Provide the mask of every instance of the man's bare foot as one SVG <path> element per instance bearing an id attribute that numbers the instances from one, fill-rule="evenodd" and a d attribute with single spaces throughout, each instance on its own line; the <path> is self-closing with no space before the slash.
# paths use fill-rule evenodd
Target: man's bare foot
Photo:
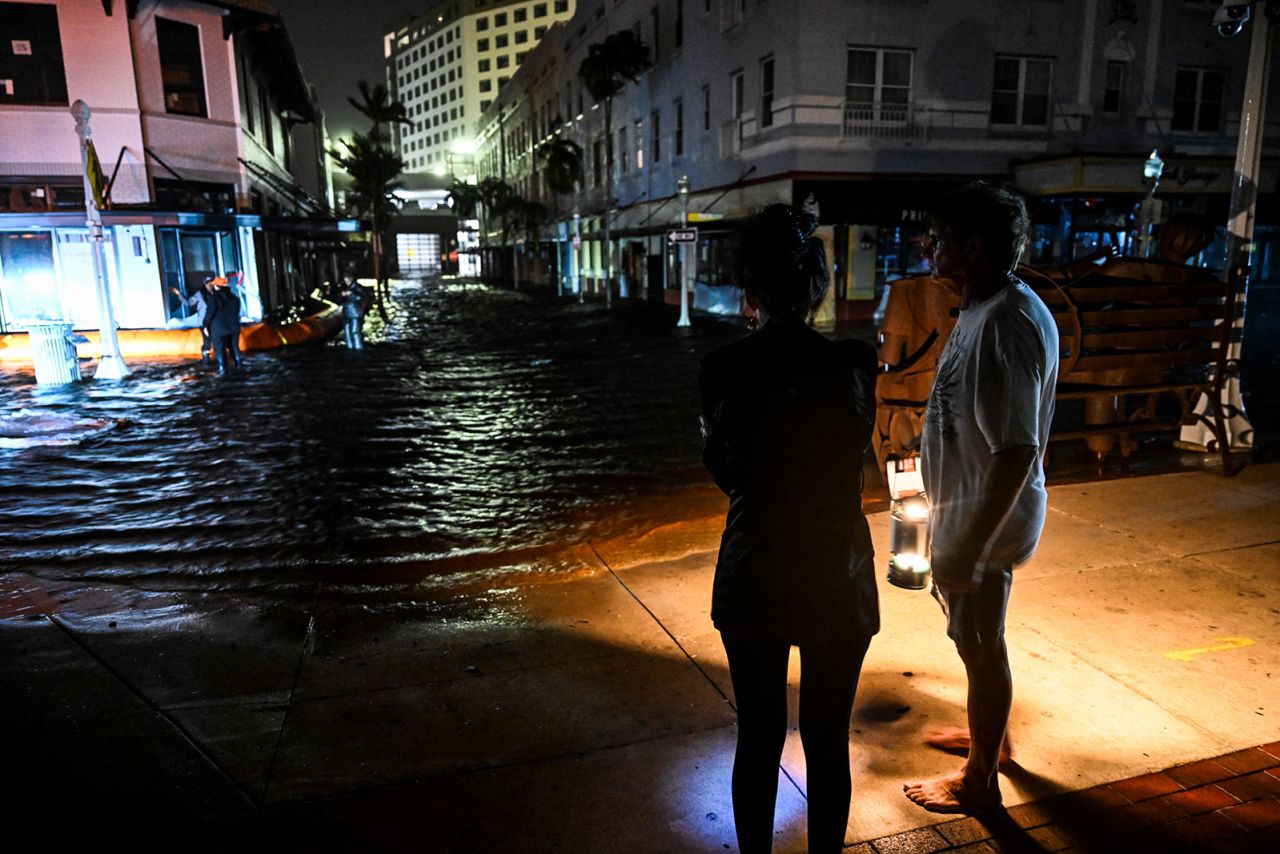
<path id="1" fill-rule="evenodd" d="M 930 812 L 975 814 L 1000 807 L 1002 802 L 998 789 L 976 792 L 966 785 L 962 772 L 956 773 L 925 782 L 904 784 L 903 789 L 906 796 L 913 802 Z"/>
<path id="2" fill-rule="evenodd" d="M 971 746 L 971 737 L 968 729 L 959 727 L 939 727 L 926 732 L 924 739 L 924 743 L 942 751 L 956 755 L 967 756 Z M 999 762 L 1002 766 L 1012 762 L 1012 754 L 1010 744 L 1007 735 L 1000 745 Z"/>

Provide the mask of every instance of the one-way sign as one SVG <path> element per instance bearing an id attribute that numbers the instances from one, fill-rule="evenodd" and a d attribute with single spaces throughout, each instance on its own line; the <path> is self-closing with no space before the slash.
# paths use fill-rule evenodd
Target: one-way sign
<path id="1" fill-rule="evenodd" d="M 696 243 L 698 238 L 698 228 L 684 228 L 682 229 L 672 229 L 667 232 L 667 240 L 672 243 Z"/>

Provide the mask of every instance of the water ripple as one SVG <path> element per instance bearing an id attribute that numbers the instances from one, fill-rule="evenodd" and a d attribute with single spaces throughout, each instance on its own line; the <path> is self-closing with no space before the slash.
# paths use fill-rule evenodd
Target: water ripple
<path id="1" fill-rule="evenodd" d="M 61 389 L 36 388 L 28 371 L 0 373 L 0 406 L 83 418 L 124 419 L 124 425 L 78 445 L 0 450 L 0 567 L 64 578 L 92 578 L 174 586 L 217 578 L 240 589 L 292 589 L 310 579 L 369 579 L 486 570 L 515 554 L 610 531 L 609 506 L 658 500 L 663 489 L 705 480 L 698 460 L 696 368 L 700 355 L 742 334 L 735 326 L 703 320 L 691 330 L 676 330 L 669 313 L 642 306 L 551 305 L 546 299 L 502 290 L 441 288 L 427 284 L 401 286 L 386 325 L 371 317 L 370 347 L 352 354 L 337 342 L 247 355 L 248 374 L 224 381 L 187 362 L 136 363 L 134 377 L 122 384 L 88 382 Z"/>

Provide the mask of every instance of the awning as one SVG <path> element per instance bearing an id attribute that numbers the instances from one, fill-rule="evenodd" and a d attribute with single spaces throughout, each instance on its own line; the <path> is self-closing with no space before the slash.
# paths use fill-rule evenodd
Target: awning
<path id="1" fill-rule="evenodd" d="M 321 237 L 332 237 L 358 233 L 364 230 L 364 225 L 360 220 L 310 217 L 290 217 L 208 213 L 123 210 L 107 210 L 100 213 L 105 226 L 140 225 L 221 229 L 247 227 L 269 231 Z M 86 220 L 84 212 L 60 211 L 52 212 L 0 213 L 0 229 L 84 227 Z"/>
<path id="2" fill-rule="evenodd" d="M 1030 195 L 1037 196 L 1128 194 L 1144 195 L 1151 189 L 1143 181 L 1143 168 L 1148 152 L 1129 155 L 1077 155 L 1017 163 L 1012 167 L 1017 187 Z M 1230 194 L 1235 161 L 1224 157 L 1205 157 L 1171 154 L 1163 157 L 1164 167 L 1157 194 L 1161 196 L 1180 194 Z M 1264 163 L 1261 170 L 1260 193 L 1271 194 L 1276 193 L 1278 168 L 1274 163 Z"/>

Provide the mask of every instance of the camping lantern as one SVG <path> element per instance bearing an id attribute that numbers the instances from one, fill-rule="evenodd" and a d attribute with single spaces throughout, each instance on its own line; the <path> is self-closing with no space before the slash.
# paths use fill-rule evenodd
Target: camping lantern
<path id="1" fill-rule="evenodd" d="M 931 573 L 929 558 L 929 506 L 924 493 L 918 458 L 891 458 L 887 461 L 886 470 L 891 503 L 890 555 L 888 581 L 895 586 L 915 590 L 922 589 L 928 584 Z"/>

